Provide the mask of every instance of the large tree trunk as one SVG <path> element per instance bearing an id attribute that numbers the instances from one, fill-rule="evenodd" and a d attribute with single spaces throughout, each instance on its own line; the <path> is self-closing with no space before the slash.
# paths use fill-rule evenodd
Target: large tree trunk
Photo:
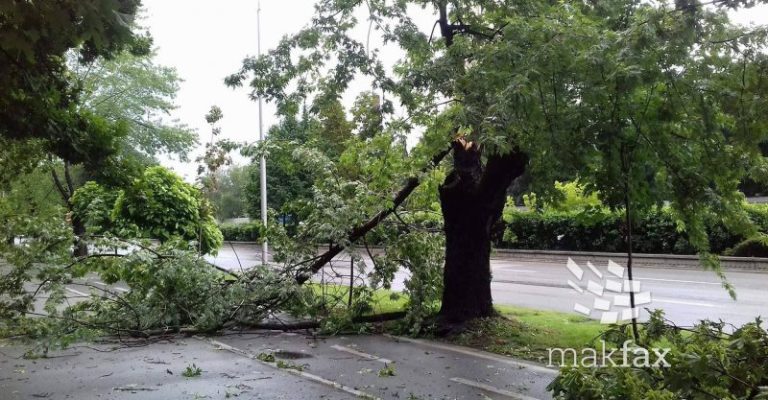
<path id="1" fill-rule="evenodd" d="M 506 198 L 506 190 L 514 179 L 524 172 L 527 159 L 523 153 L 515 151 L 502 155 L 491 155 L 483 167 L 480 149 L 474 144 L 460 139 L 454 143 L 454 168 L 439 189 L 446 237 L 446 258 L 444 274 L 444 288 L 440 313 L 440 321 L 444 326 L 459 325 L 471 319 L 493 315 L 490 262 L 491 240 L 491 229 L 501 216 Z"/>

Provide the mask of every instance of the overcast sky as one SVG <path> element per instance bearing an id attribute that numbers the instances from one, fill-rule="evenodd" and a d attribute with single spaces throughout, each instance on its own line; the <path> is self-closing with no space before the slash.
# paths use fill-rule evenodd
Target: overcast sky
<path id="1" fill-rule="evenodd" d="M 175 67 L 183 81 L 176 102 L 180 106 L 172 115 L 199 132 L 202 143 L 208 139 L 210 130 L 203 117 L 214 103 L 222 108 L 224 117 L 220 123 L 222 136 L 241 141 L 258 139 L 258 123 L 257 104 L 247 98 L 247 89 L 234 90 L 223 85 L 223 78 L 238 70 L 244 57 L 257 54 L 257 0 L 221 0 L 217 1 L 183 0 L 143 0 L 146 18 L 142 23 L 149 28 L 157 48 L 156 62 Z M 302 27 L 312 16 L 311 0 L 264 0 L 262 6 L 262 49 L 266 50 L 275 46 L 282 35 L 292 32 Z M 190 181 L 195 178 L 195 166 L 173 162 L 166 163 Z M 265 130 L 276 121 L 273 107 L 265 104 L 264 113 Z"/>
<path id="2" fill-rule="evenodd" d="M 223 85 L 223 79 L 239 69 L 244 57 L 257 54 L 257 0 L 221 0 L 217 1 L 185 0 L 143 0 L 145 19 L 141 22 L 151 31 L 157 51 L 156 61 L 161 64 L 175 67 L 183 81 L 176 102 L 180 106 L 171 116 L 198 130 L 202 144 L 210 139 L 210 129 L 203 117 L 214 103 L 221 107 L 225 118 L 220 122 L 222 136 L 239 141 L 253 141 L 258 139 L 258 110 L 256 102 L 249 100 L 247 88 L 232 89 Z M 293 33 L 307 25 L 314 13 L 314 0 L 261 0 L 261 31 L 262 53 L 275 47 L 283 36 Z M 196 165 L 162 159 L 163 164 L 172 168 L 188 180 L 195 179 Z M 356 93 L 370 89 L 369 82 L 357 81 L 348 92 L 344 102 L 351 104 Z M 277 122 L 273 105 L 264 103 L 264 131 Z M 427 31 L 436 18 L 420 8 L 414 10 Z M 391 47 L 382 57 L 390 64 L 399 59 L 399 54 Z M 355 32 L 356 39 L 366 43 L 367 24 Z M 372 34 L 370 45 L 373 49 L 381 46 L 381 40 Z M 235 162 L 241 164 L 249 161 L 234 153 Z M 363 11 L 359 18 L 366 19 Z"/>
<path id="3" fill-rule="evenodd" d="M 149 28 L 157 48 L 157 63 L 175 67 L 183 81 L 176 102 L 180 106 L 171 116 L 198 130 L 202 143 L 208 140 L 210 129 L 203 118 L 214 103 L 222 108 L 225 118 L 220 122 L 222 136 L 239 141 L 255 141 L 258 137 L 258 120 L 257 103 L 248 99 L 246 88 L 234 90 L 223 85 L 223 78 L 238 70 L 244 57 L 257 54 L 257 0 L 143 0 L 146 17 L 142 24 Z M 309 22 L 314 12 L 314 0 L 261 0 L 261 36 L 263 52 L 276 46 L 282 36 L 295 32 Z M 768 24 L 768 7 L 763 6 L 735 14 L 734 19 L 741 23 Z M 196 168 L 193 164 L 163 160 L 164 164 L 174 169 L 188 180 L 194 179 Z M 422 10 L 413 9 L 418 24 L 425 31 L 430 30 L 435 17 Z M 264 104 L 264 129 L 275 123 L 274 108 L 271 104 Z M 366 82 L 358 82 L 346 100 L 351 101 L 353 93 L 368 89 Z M 382 54 L 385 61 L 392 64 L 398 57 L 398 52 L 390 51 Z M 355 33 L 358 40 L 365 42 L 366 33 L 364 28 Z M 371 41 L 371 47 L 379 47 L 380 41 L 374 36 Z M 241 164 L 248 161 L 236 156 L 235 161 Z"/>

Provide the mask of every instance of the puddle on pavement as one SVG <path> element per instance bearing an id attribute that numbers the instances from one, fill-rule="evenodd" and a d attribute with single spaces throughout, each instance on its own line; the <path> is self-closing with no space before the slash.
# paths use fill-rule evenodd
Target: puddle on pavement
<path id="1" fill-rule="evenodd" d="M 311 358 L 312 355 L 305 353 L 299 352 L 295 352 L 284 350 L 276 350 L 273 354 L 276 358 L 285 359 L 294 359 Z"/>

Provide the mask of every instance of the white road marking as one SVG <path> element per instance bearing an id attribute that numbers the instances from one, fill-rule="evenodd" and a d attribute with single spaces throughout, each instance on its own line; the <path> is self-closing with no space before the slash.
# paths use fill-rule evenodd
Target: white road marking
<path id="1" fill-rule="evenodd" d="M 454 377 L 449 379 L 452 381 L 476 388 L 511 398 L 519 400 L 539 400 L 532 397 L 517 393 L 502 389 L 497 388 L 483 383 L 477 382 L 458 377 Z"/>
<path id="2" fill-rule="evenodd" d="M 250 359 L 261 364 L 277 370 L 296 375 L 315 382 L 334 388 L 353 395 L 363 399 L 378 400 L 382 400 L 379 398 L 340 383 L 326 379 L 316 375 L 294 369 L 282 368 L 278 368 L 275 363 L 266 362 L 258 359 L 257 355 L 212 339 L 207 340 L 199 336 L 195 336 L 198 340 L 207 341 L 211 344 L 219 348 Z"/>
<path id="3" fill-rule="evenodd" d="M 365 359 L 377 361 L 389 364 L 394 362 L 391 360 L 366 353 L 344 346 L 338 345 L 332 345 L 331 348 L 340 351 L 349 353 Z"/>
<path id="4" fill-rule="evenodd" d="M 721 284 L 722 283 L 716 282 L 703 282 L 699 281 L 681 280 L 670 279 L 652 278 L 648 278 L 638 277 L 634 279 L 636 279 L 642 281 L 656 281 L 667 282 L 682 283 L 701 284 L 716 285 L 720 286 Z"/>
<path id="5" fill-rule="evenodd" d="M 66 290 L 79 296 L 87 297 L 90 295 L 68 287 L 65 287 Z"/>
<path id="6" fill-rule="evenodd" d="M 654 298 L 652 302 L 657 302 L 675 304 L 687 305 L 705 307 L 716 308 L 720 308 L 722 306 L 709 303 L 694 302 L 677 300 L 671 299 L 658 298 Z"/>
<path id="7" fill-rule="evenodd" d="M 387 334 L 382 335 L 394 340 L 408 342 L 434 348 L 453 352 L 473 357 L 481 358 L 522 368 L 525 368 L 529 370 L 552 375 L 557 375 L 559 371 L 532 363 L 524 362 L 474 349 L 465 348 L 460 346 L 442 344 L 423 340 Z"/>

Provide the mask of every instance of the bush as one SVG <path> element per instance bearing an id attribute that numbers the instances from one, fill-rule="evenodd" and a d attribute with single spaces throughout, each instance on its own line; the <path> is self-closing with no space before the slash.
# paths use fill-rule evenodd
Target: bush
<path id="1" fill-rule="evenodd" d="M 496 246 L 503 248 L 574 251 L 626 252 L 623 212 L 610 212 L 606 208 L 594 207 L 575 212 L 555 211 L 533 212 L 509 212 L 505 214 L 506 227 L 503 237 L 496 240 Z M 657 209 L 639 217 L 633 229 L 633 250 L 640 253 L 671 254 L 696 254 L 696 250 L 689 242 L 684 232 L 679 232 L 672 215 L 666 209 Z M 745 240 L 743 236 L 729 231 L 721 221 L 713 220 L 707 223 L 711 251 L 721 254 Z M 750 218 L 757 226 L 760 231 L 768 230 L 768 210 L 765 206 L 749 205 L 746 210 Z"/>
<path id="2" fill-rule="evenodd" d="M 262 236 L 262 225 L 258 222 L 249 222 L 251 223 L 239 224 L 222 224 L 218 227 L 223 235 L 224 240 L 231 241 L 258 241 Z"/>
<path id="3" fill-rule="evenodd" d="M 688 399 L 694 400 L 715 399 L 729 399 L 740 400 L 768 398 L 765 388 L 768 384 L 768 334 L 759 318 L 730 332 L 733 327 L 721 322 L 702 321 L 691 329 L 682 329 L 665 323 L 661 311 L 652 312 L 649 322 L 640 330 L 641 345 L 632 344 L 627 366 L 621 366 L 622 360 L 615 356 L 614 362 L 620 365 L 613 365 L 609 362 L 601 367 L 582 365 L 565 367 L 548 387 L 553 393 L 553 398 L 560 400 L 647 399 L 667 400 Z M 602 337 L 608 348 L 621 348 L 624 342 L 631 339 L 626 324 L 607 331 Z M 667 367 L 651 367 L 643 364 L 641 348 L 650 356 L 649 364 L 659 361 L 652 350 L 657 347 L 670 350 L 663 359 L 668 363 Z"/>
<path id="4" fill-rule="evenodd" d="M 141 178 L 137 179 L 118 196 L 112 214 L 112 219 L 118 230 L 117 234 L 121 236 L 147 237 L 157 239 L 163 242 L 198 242 L 202 253 L 206 254 L 216 252 L 221 245 L 222 237 L 215 223 L 210 205 L 197 188 L 183 181 L 178 175 L 160 166 L 146 168 Z"/>
<path id="5" fill-rule="evenodd" d="M 726 252 L 726 255 L 741 257 L 761 257 L 765 258 L 768 257 L 768 236 L 761 235 L 747 239 L 737 244 L 734 248 L 730 249 Z"/>
<path id="6" fill-rule="evenodd" d="M 222 233 L 215 222 L 211 216 L 200 223 L 199 246 L 200 244 L 199 250 L 204 254 L 216 254 L 223 243 L 224 238 Z"/>
<path id="7" fill-rule="evenodd" d="M 88 181 L 74 192 L 70 200 L 72 207 L 73 214 L 81 219 L 85 224 L 89 232 L 95 234 L 103 234 L 110 231 L 113 227 L 111 216 L 116 200 L 122 191 L 106 188 L 93 181 Z"/>

